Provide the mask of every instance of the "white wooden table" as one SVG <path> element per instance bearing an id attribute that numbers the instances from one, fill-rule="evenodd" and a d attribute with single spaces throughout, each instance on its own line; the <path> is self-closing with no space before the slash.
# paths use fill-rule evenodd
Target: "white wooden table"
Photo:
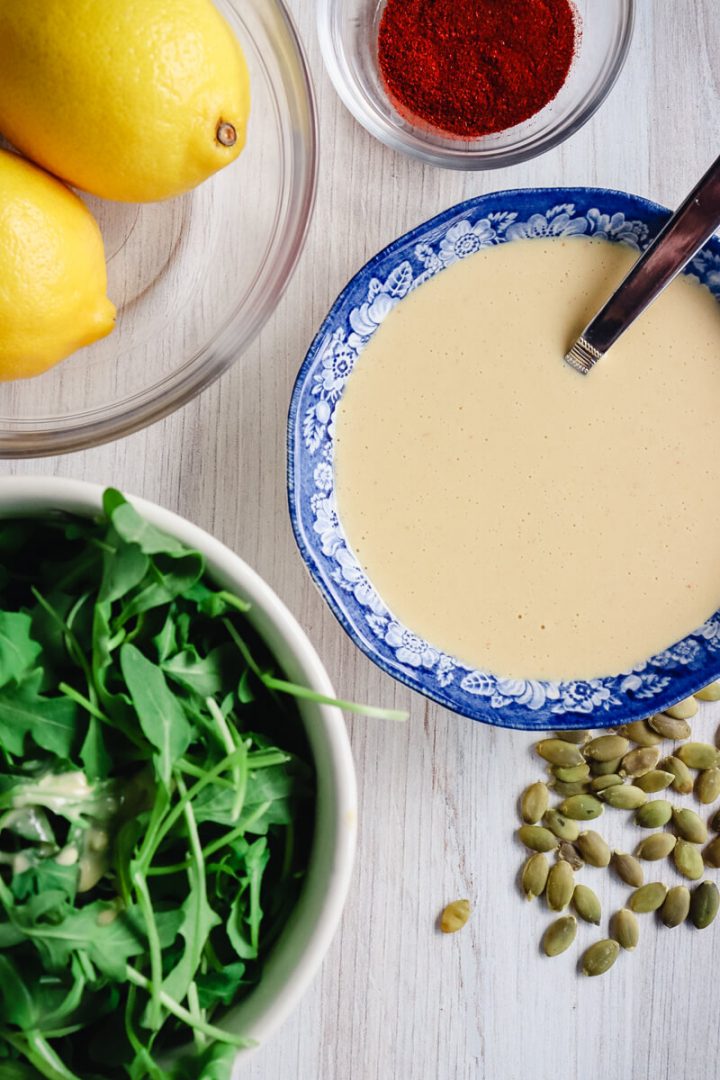
<path id="1" fill-rule="evenodd" d="M 449 714 L 386 678 L 350 644 L 310 582 L 292 541 L 285 499 L 285 419 L 292 381 L 316 327 L 350 275 L 379 248 L 410 227 L 463 198 L 513 185 L 594 184 L 623 188 L 674 205 L 717 154 L 720 107 L 720 16 L 716 0 L 640 0 L 636 34 L 622 78 L 598 114 L 573 140 L 533 162 L 502 172 L 463 175 L 421 166 L 376 144 L 342 108 L 321 66 L 311 0 L 292 0 L 317 86 L 322 146 L 317 209 L 304 256 L 282 304 L 260 338 L 230 374 L 177 415 L 122 442 L 60 459 L 0 465 L 2 473 L 52 473 L 110 483 L 160 502 L 215 533 L 255 567 L 295 612 L 319 650 L 342 696 L 410 709 L 408 725 L 350 720 L 360 788 L 361 824 L 355 880 L 342 927 L 313 987 L 282 1031 L 247 1064 L 246 1080 L 572 1080 L 589 1075 L 622 1080 L 713 1080 L 720 1075 L 719 991 L 720 925 L 700 934 L 689 929 L 659 930 L 650 915 L 642 918 L 640 947 L 600 980 L 578 978 L 575 951 L 550 962 L 537 949 L 548 912 L 522 901 L 514 879 L 523 855 L 513 839 L 518 791 L 539 773 L 526 735 L 484 728 Z M 439 935 L 434 922 L 445 901 L 461 896 L 471 897 L 475 911 L 467 929 L 452 938 Z M 587 870 L 581 878 L 599 890 L 608 915 L 626 893 L 605 871 Z M 637 837 L 615 812 L 610 840 L 628 847 Z M 706 706 L 698 730 L 714 731 L 720 712 Z M 595 932 L 582 926 L 579 940 L 589 944 Z"/>

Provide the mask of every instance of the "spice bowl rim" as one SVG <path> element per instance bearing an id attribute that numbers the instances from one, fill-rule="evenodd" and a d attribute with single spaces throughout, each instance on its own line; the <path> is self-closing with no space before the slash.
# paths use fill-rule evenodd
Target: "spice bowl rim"
<path id="1" fill-rule="evenodd" d="M 612 0 L 617 12 L 618 32 L 615 38 L 612 60 L 602 79 L 580 107 L 547 129 L 535 134 L 519 135 L 521 130 L 525 131 L 525 124 L 484 137 L 485 145 L 477 145 L 484 140 L 440 139 L 441 133 L 405 124 L 393 108 L 390 120 L 375 98 L 361 88 L 334 29 L 333 18 L 338 16 L 339 0 L 317 0 L 316 17 L 321 51 L 326 70 L 335 89 L 347 109 L 368 133 L 390 148 L 432 165 L 462 171 L 494 170 L 530 160 L 557 146 L 576 133 L 599 109 L 613 88 L 625 64 L 634 32 L 636 8 L 636 0 Z M 516 130 L 519 141 L 498 147 L 495 138 Z"/>
<path id="2" fill-rule="evenodd" d="M 720 610 L 693 633 L 627 671 L 594 679 L 560 681 L 504 678 L 472 666 L 434 646 L 396 618 L 377 593 L 347 540 L 335 498 L 334 455 L 334 417 L 354 365 L 383 319 L 405 295 L 439 272 L 480 248 L 529 236 L 593 235 L 643 251 L 668 220 L 671 211 L 638 195 L 599 187 L 513 189 L 486 194 L 458 203 L 388 244 L 350 279 L 325 318 L 299 371 L 292 394 L 288 422 L 288 497 L 290 518 L 300 553 L 317 587 L 352 642 L 389 676 L 454 712 L 492 726 L 534 730 L 614 726 L 658 713 L 720 677 Z M 686 269 L 708 286 L 720 303 L 720 238 L 711 239 Z"/>

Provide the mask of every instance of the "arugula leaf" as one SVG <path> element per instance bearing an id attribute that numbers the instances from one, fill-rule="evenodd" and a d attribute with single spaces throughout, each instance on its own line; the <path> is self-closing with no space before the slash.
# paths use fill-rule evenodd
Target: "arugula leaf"
<path id="1" fill-rule="evenodd" d="M 91 715 L 88 722 L 88 728 L 79 752 L 79 756 L 87 776 L 91 783 L 99 779 L 104 779 L 109 776 L 112 765 L 112 760 L 106 748 L 101 724 L 97 718 Z"/>
<path id="2" fill-rule="evenodd" d="M 43 675 L 38 670 L 19 685 L 10 684 L 0 689 L 0 742 L 12 755 L 21 756 L 24 751 L 25 736 L 30 733 L 36 745 L 53 753 L 62 760 L 69 760 L 76 737 L 78 710 L 76 704 L 64 697 L 52 698 L 41 695 L 38 690 Z"/>
<path id="3" fill-rule="evenodd" d="M 167 787 L 170 783 L 173 767 L 187 749 L 192 739 L 192 732 L 184 712 L 177 699 L 170 691 L 161 669 L 150 661 L 132 644 L 125 644 L 120 651 L 120 661 L 123 674 L 143 732 L 157 752 L 156 765 L 158 776 Z"/>
<path id="4" fill-rule="evenodd" d="M 36 1001 L 11 959 L 0 953 L 0 1000 L 2 1004 L 2 1015 L 4 1023 L 14 1024 L 23 1029 L 32 1029 L 37 1026 L 38 1012 Z"/>
<path id="5" fill-rule="evenodd" d="M 34 666 L 41 652 L 41 646 L 31 638 L 32 620 L 29 615 L 19 612 L 0 611 L 0 686 L 4 686 L 11 681 L 20 682 Z"/>
<path id="6" fill-rule="evenodd" d="M 113 551 L 105 553 L 103 560 L 103 575 L 98 595 L 98 601 L 111 603 L 123 597 L 138 585 L 146 575 L 149 564 L 149 558 L 138 545 L 134 544 L 123 544 Z"/>
<path id="7" fill-rule="evenodd" d="M 237 1051 L 234 1047 L 221 1044 L 213 1044 L 198 1056 L 185 1057 L 176 1063 L 170 1075 L 169 1080 L 231 1080 L 234 1062 Z"/>
<path id="8" fill-rule="evenodd" d="M 205 657 L 201 657 L 194 647 L 187 647 L 162 664 L 162 670 L 174 680 L 204 699 L 219 693 L 225 684 L 228 667 L 235 654 L 233 647 L 226 644 L 217 647 L 209 652 Z"/>
<path id="9" fill-rule="evenodd" d="M 209 1009 L 218 1004 L 229 1006 L 237 998 L 239 989 L 244 983 L 246 968 L 244 963 L 238 961 L 227 964 L 219 971 L 199 972 L 196 978 L 200 1004 L 202 1008 Z"/>

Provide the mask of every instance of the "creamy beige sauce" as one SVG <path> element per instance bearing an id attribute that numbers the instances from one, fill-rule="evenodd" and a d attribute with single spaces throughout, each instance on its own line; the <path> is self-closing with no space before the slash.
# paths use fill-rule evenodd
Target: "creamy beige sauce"
<path id="1" fill-rule="evenodd" d="M 403 300 L 388 316 L 356 363 L 338 411 L 335 461 L 338 510 L 349 541 L 379 594 L 397 618 L 435 646 L 471 664 L 514 678 L 587 678 L 624 671 L 693 631 L 720 606 L 720 307 L 706 288 L 678 279 L 586 378 L 574 372 L 561 360 L 569 345 L 637 258 L 627 246 L 578 238 L 518 241 L 477 253 L 449 268 Z"/>

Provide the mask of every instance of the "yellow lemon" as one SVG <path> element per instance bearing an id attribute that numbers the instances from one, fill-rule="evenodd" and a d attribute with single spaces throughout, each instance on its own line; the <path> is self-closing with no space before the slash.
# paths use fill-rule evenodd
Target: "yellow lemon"
<path id="1" fill-rule="evenodd" d="M 231 28 L 209 0 L 0 0 L 0 132 L 29 157 L 67 182 L 98 196 L 121 201 L 142 202 L 167 198 L 191 189 L 238 157 L 244 145 L 249 106 L 249 76 L 242 52 Z"/>
<path id="2" fill-rule="evenodd" d="M 114 325 L 115 307 L 106 297 L 107 278 L 102 237 L 96 221 L 80 199 L 61 182 L 15 154 L 0 150 L 0 381 L 36 376 L 78 349 L 110 333 Z"/>

